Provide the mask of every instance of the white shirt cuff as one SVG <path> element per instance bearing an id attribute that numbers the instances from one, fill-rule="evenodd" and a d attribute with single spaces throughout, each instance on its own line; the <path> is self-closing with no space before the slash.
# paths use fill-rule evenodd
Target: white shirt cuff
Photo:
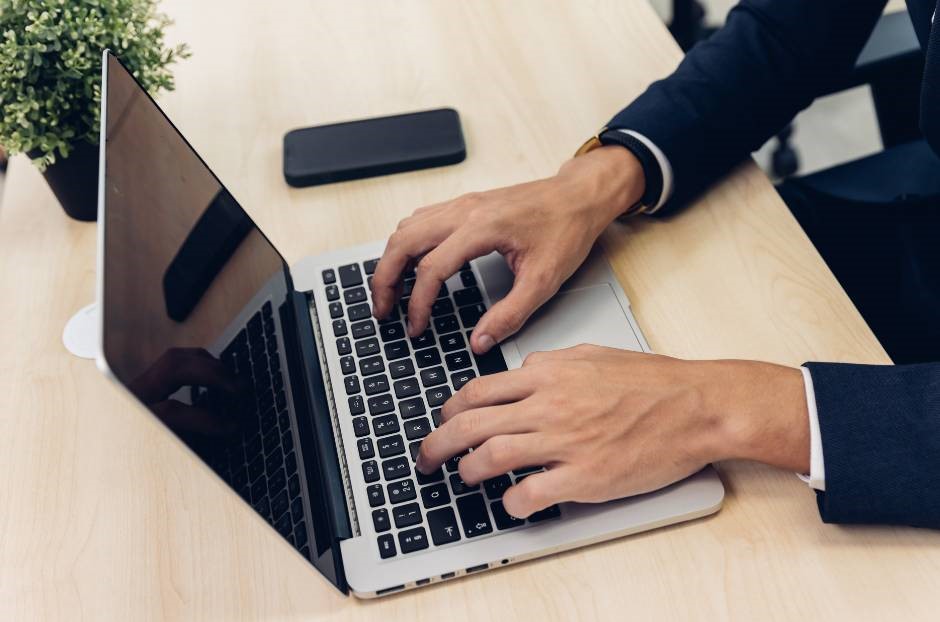
<path id="1" fill-rule="evenodd" d="M 651 151 L 656 159 L 661 171 L 662 179 L 662 189 L 661 194 L 657 202 L 653 205 L 646 208 L 645 213 L 652 214 L 662 207 L 668 200 L 672 194 L 673 186 L 673 174 L 670 162 L 664 153 L 647 137 L 632 130 L 620 129 L 620 131 L 638 140 Z"/>
<path id="2" fill-rule="evenodd" d="M 822 441 L 820 431 L 816 401 L 811 374 L 807 368 L 802 367 L 801 371 L 803 375 L 809 420 L 810 436 L 810 475 L 797 474 L 801 479 L 814 489 L 825 492 L 825 472 Z"/>

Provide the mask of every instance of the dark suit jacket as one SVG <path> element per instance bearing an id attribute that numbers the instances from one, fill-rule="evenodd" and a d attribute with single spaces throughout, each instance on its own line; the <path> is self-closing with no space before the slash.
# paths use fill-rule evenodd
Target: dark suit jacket
<path id="1" fill-rule="evenodd" d="M 667 212 L 698 194 L 770 138 L 842 74 L 849 72 L 882 12 L 887 0 L 743 0 L 729 15 L 725 27 L 690 52 L 673 75 L 654 84 L 607 125 L 612 128 L 632 129 L 645 135 L 666 154 L 674 170 L 673 198 L 659 212 Z M 818 506 L 826 522 L 905 524 L 940 528 L 940 364 L 895 367 L 808 363 L 814 381 L 825 463 L 826 491 L 818 493 Z M 908 0 L 910 15 L 920 41 L 926 47 L 937 0 Z M 934 109 L 940 115 L 940 100 Z"/>

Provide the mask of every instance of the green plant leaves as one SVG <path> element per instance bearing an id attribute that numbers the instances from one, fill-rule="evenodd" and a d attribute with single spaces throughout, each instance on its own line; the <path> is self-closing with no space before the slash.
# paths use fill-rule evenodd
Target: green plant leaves
<path id="1" fill-rule="evenodd" d="M 157 11 L 155 0 L 0 0 L 0 142 L 10 153 L 35 152 L 42 154 L 33 161 L 42 170 L 58 157 L 67 157 L 73 143 L 83 140 L 96 144 L 98 137 L 101 51 L 111 48 L 147 90 L 152 93 L 175 88 L 169 65 L 190 55 L 186 45 L 167 47 L 164 42 L 164 32 L 171 20 Z"/>

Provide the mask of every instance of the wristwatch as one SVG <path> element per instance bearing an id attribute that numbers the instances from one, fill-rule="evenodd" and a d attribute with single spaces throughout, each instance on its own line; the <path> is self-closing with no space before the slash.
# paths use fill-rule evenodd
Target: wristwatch
<path id="1" fill-rule="evenodd" d="M 645 176 L 645 190 L 643 195 L 636 204 L 629 207 L 617 220 L 622 220 L 637 214 L 644 213 L 655 207 L 659 200 L 662 193 L 663 185 L 662 172 L 654 154 L 639 140 L 633 136 L 621 130 L 604 127 L 598 133 L 587 140 L 575 153 L 575 157 L 588 153 L 602 146 L 613 145 L 618 145 L 629 150 L 639 160 Z"/>

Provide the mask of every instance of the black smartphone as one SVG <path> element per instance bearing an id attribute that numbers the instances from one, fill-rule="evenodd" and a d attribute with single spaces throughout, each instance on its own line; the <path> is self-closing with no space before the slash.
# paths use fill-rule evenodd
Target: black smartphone
<path id="1" fill-rule="evenodd" d="M 301 187 L 350 180 L 458 163 L 466 158 L 466 149 L 458 113 L 452 107 L 432 110 L 309 127 L 290 131 L 284 136 L 284 176 L 290 186 Z"/>

